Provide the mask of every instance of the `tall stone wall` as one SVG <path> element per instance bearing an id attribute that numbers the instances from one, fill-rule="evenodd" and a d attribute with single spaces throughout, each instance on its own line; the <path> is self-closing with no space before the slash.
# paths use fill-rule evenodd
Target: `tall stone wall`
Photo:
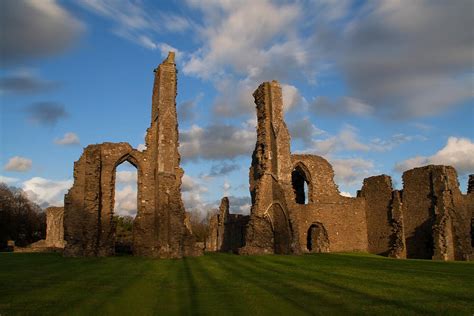
<path id="1" fill-rule="evenodd" d="M 299 251 L 298 240 L 295 233 L 295 228 L 289 213 L 286 201 L 291 190 L 290 186 L 291 176 L 290 139 L 288 130 L 283 118 L 283 105 L 281 87 L 277 81 L 262 83 L 253 94 L 257 111 L 257 141 L 252 157 L 252 163 L 249 174 L 250 180 L 250 190 L 252 201 L 251 216 L 246 232 L 245 245 L 239 252 L 243 254 L 268 253 L 287 253 Z"/>
<path id="2" fill-rule="evenodd" d="M 359 196 L 365 199 L 366 203 L 366 216 L 367 226 L 368 252 L 387 256 L 390 251 L 391 247 L 391 235 L 392 227 L 391 223 L 392 219 L 391 213 L 392 193 L 393 192 L 391 178 L 385 174 L 364 179 L 363 186 L 360 192 Z"/>
<path id="3" fill-rule="evenodd" d="M 469 197 L 462 194 L 459 188 L 456 170 L 448 166 L 438 166 L 430 165 L 406 171 L 403 175 L 404 188 L 403 193 L 403 210 L 407 252 L 407 258 L 430 258 L 445 260 L 469 260 L 472 255 L 472 250 L 470 234 L 470 221 L 474 206 Z"/>
<path id="4" fill-rule="evenodd" d="M 143 152 L 133 149 L 128 143 L 104 143 L 86 147 L 82 156 L 74 165 L 74 184 L 65 197 L 65 213 L 64 224 L 66 241 L 65 256 L 108 256 L 114 254 L 115 232 L 115 224 L 113 219 L 116 167 L 126 160 L 137 168 L 137 215 L 134 221 L 133 232 L 133 251 L 135 255 L 171 258 L 178 258 L 184 255 L 196 255 L 200 252 L 194 245 L 194 238 L 185 225 L 185 211 L 181 196 L 181 182 L 183 171 L 180 167 L 180 156 L 178 150 L 178 127 L 176 109 L 176 66 L 174 62 L 174 54 L 170 53 L 167 59 L 156 69 L 152 101 L 151 126 L 147 129 L 146 142 L 147 148 Z"/>

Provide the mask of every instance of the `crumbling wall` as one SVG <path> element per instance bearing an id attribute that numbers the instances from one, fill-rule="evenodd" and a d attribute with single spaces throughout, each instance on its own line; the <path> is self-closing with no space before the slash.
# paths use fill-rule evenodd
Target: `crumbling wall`
<path id="1" fill-rule="evenodd" d="M 230 214 L 230 206 L 228 197 L 222 198 L 218 213 L 214 214 L 209 221 L 209 233 L 206 242 L 206 251 L 232 252 L 237 253 L 239 248 L 240 248 L 244 245 L 244 241 L 246 229 L 249 220 L 249 216 L 246 216 L 238 214 Z"/>
<path id="2" fill-rule="evenodd" d="M 367 251 L 367 232 L 365 206 L 365 200 L 361 198 L 350 198 L 341 196 L 337 187 L 334 181 L 334 172 L 332 167 L 327 160 L 319 156 L 313 155 L 307 155 L 293 154 L 291 157 L 294 168 L 303 165 L 305 170 L 310 174 L 306 177 L 309 179 L 308 190 L 309 198 L 308 204 L 301 204 L 297 203 L 295 198 L 290 199 L 289 206 L 291 214 L 295 217 L 295 222 L 298 227 L 298 237 L 301 252 L 310 252 L 308 241 L 308 233 L 311 226 L 318 223 L 323 226 L 326 231 L 329 240 L 328 251 Z"/>
<path id="3" fill-rule="evenodd" d="M 171 258 L 178 258 L 184 255 L 199 255 L 201 251 L 196 247 L 194 238 L 185 225 L 185 211 L 181 196 L 181 181 L 183 174 L 180 164 L 176 102 L 177 73 L 174 61 L 174 53 L 170 53 L 167 59 L 156 69 L 152 100 L 151 126 L 147 129 L 146 142 L 147 148 L 142 152 L 136 150 L 126 143 L 105 143 L 86 147 L 83 154 L 74 167 L 74 184 L 65 197 L 65 214 L 64 223 L 67 245 L 64 253 L 68 256 L 108 256 L 114 254 L 115 232 L 115 224 L 113 218 L 116 167 L 124 161 L 128 161 L 137 168 L 138 179 L 137 188 L 137 215 L 134 221 L 133 234 L 133 251 L 135 255 Z"/>
<path id="4" fill-rule="evenodd" d="M 390 247 L 389 256 L 395 258 L 406 258 L 406 251 L 405 234 L 403 220 L 402 200 L 401 196 L 402 192 L 397 190 L 392 192 L 391 211 L 391 226 L 390 243 Z"/>
<path id="5" fill-rule="evenodd" d="M 283 108 L 281 87 L 277 81 L 262 83 L 253 94 L 257 110 L 257 141 L 252 157 L 252 165 L 249 173 L 252 204 L 250 220 L 246 232 L 245 245 L 239 252 L 245 254 L 272 253 L 279 252 L 286 253 L 299 251 L 297 235 L 291 218 L 288 211 L 287 202 L 291 189 L 291 174 L 290 137 L 287 127 L 283 119 Z"/>
<path id="6" fill-rule="evenodd" d="M 403 175 L 404 186 L 403 193 L 403 207 L 407 254 L 407 258 L 429 258 L 447 260 L 468 260 L 472 252 L 470 233 L 470 219 L 472 215 L 468 199 L 460 193 L 456 170 L 452 167 L 431 165 L 406 171 Z"/>
<path id="7" fill-rule="evenodd" d="M 383 255 L 388 255 L 391 247 L 390 240 L 392 232 L 391 217 L 392 191 L 392 185 L 391 178 L 387 175 L 380 175 L 364 179 L 363 186 L 359 194 L 359 196 L 365 199 L 366 203 L 366 210 L 368 245 L 368 251 L 371 253 Z"/>
<path id="8" fill-rule="evenodd" d="M 63 223 L 64 217 L 64 207 L 48 207 L 46 210 L 46 247 L 64 248 L 64 227 Z"/>

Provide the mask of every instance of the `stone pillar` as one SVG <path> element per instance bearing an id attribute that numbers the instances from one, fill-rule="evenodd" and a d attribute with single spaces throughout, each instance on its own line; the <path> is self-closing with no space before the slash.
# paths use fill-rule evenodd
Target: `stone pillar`
<path id="1" fill-rule="evenodd" d="M 63 224 L 64 212 L 64 207 L 48 207 L 46 210 L 46 224 L 47 228 L 46 233 L 46 247 L 64 248 L 64 228 Z"/>
<path id="2" fill-rule="evenodd" d="M 375 176 L 364 179 L 363 186 L 359 194 L 366 202 L 366 212 L 368 243 L 368 252 L 387 256 L 390 251 L 390 239 L 392 232 L 392 228 L 390 224 L 391 219 L 390 208 L 392 201 L 392 185 L 391 178 L 387 175 L 382 175 L 378 176 Z"/>

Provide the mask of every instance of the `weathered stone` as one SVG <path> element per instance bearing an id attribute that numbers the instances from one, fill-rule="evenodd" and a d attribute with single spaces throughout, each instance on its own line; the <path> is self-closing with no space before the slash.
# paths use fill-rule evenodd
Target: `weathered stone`
<path id="1" fill-rule="evenodd" d="M 64 215 L 64 207 L 48 207 L 46 210 L 46 247 L 64 248 L 64 227 L 63 223 Z"/>
<path id="2" fill-rule="evenodd" d="M 210 219 L 209 224 L 209 234 L 207 242 L 206 251 L 236 252 L 244 245 L 245 231 L 249 220 L 249 216 L 237 214 L 230 214 L 229 211 L 230 207 L 228 197 L 222 198 L 218 213 L 213 215 Z"/>
<path id="3" fill-rule="evenodd" d="M 314 155 L 291 154 L 289 133 L 284 120 L 282 90 L 277 81 L 262 83 L 254 93 L 258 123 L 256 144 L 249 173 L 250 191 L 252 206 L 250 216 L 229 213 L 229 201 L 226 197 L 222 199 L 219 212 L 211 217 L 207 243 L 196 245 L 181 197 L 181 181 L 183 174 L 180 163 L 176 106 L 177 73 L 173 53 L 156 69 L 152 101 L 151 124 L 146 133 L 146 150 L 139 152 L 126 143 L 105 143 L 86 147 L 83 154 L 74 166 L 74 184 L 65 197 L 64 232 L 66 241 L 65 256 L 105 256 L 114 254 L 115 228 L 113 217 L 115 178 L 116 167 L 126 160 L 138 169 L 138 210 L 133 229 L 133 252 L 137 255 L 172 258 L 201 254 L 204 247 L 208 251 L 237 252 L 241 254 L 289 253 L 351 251 L 364 251 L 399 258 L 421 258 L 447 260 L 470 260 L 474 244 L 474 175 L 469 176 L 468 193 L 464 195 L 460 192 L 455 169 L 448 166 L 428 166 L 407 171 L 403 174 L 404 190 L 393 191 L 391 177 L 384 175 L 366 178 L 356 198 L 342 197 L 334 180 L 334 170 L 325 158 Z M 55 227 L 48 242 L 59 246 L 61 232 L 58 228 L 59 216 L 50 227 Z"/>
<path id="4" fill-rule="evenodd" d="M 113 255 L 115 250 L 115 224 L 113 219 L 114 196 L 116 167 L 122 163 L 127 161 L 136 167 L 138 176 L 137 191 L 137 214 L 133 225 L 133 251 L 135 255 L 169 258 L 178 258 L 184 255 L 198 255 L 201 251 L 195 247 L 194 237 L 185 225 L 185 211 L 181 196 L 181 180 L 184 172 L 180 167 L 180 156 L 178 150 L 178 126 L 176 109 L 177 73 L 174 58 L 174 53 L 170 53 L 165 61 L 156 69 L 152 100 L 151 125 L 146 134 L 146 150 L 139 152 L 126 143 L 105 143 L 86 147 L 83 154 L 74 167 L 74 184 L 65 197 L 65 210 L 64 221 L 66 245 L 65 256 L 106 256 Z"/>
<path id="5" fill-rule="evenodd" d="M 362 188 L 359 195 L 365 199 L 366 203 L 367 232 L 368 240 L 368 251 L 376 254 L 387 255 L 390 250 L 390 239 L 392 227 L 390 224 L 391 222 L 390 206 L 392 201 L 392 187 L 391 178 L 385 174 L 364 179 Z"/>
<path id="6" fill-rule="evenodd" d="M 250 191 L 252 199 L 252 208 L 245 236 L 245 246 L 238 251 L 242 254 L 318 252 L 337 251 L 366 251 L 398 258 L 423 258 L 449 260 L 468 260 L 472 255 L 474 214 L 474 176 L 470 177 L 467 196 L 461 194 L 454 168 L 445 166 L 429 166 L 404 172 L 404 190 L 394 192 L 390 176 L 383 175 L 367 178 L 355 199 L 341 196 L 334 181 L 334 173 L 330 164 L 321 157 L 313 155 L 290 155 L 290 137 L 283 118 L 281 89 L 276 81 L 261 84 L 254 94 L 258 121 L 256 146 L 252 158 L 252 165 L 250 169 Z M 216 234 L 219 228 L 218 218 L 211 223 L 216 226 Z"/>
<path id="7" fill-rule="evenodd" d="M 473 193 L 474 193 L 474 174 L 470 174 L 469 176 L 467 192 L 468 194 Z"/>

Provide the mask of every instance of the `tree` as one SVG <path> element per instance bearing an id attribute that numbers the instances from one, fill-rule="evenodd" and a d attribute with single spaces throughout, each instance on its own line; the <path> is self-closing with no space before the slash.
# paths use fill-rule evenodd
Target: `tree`
<path id="1" fill-rule="evenodd" d="M 5 249 L 7 245 L 7 240 L 14 240 L 16 245 L 22 247 L 44 238 L 46 234 L 46 216 L 40 206 L 29 200 L 25 192 L 19 188 L 9 187 L 5 183 L 0 183 L 0 249 Z"/>

